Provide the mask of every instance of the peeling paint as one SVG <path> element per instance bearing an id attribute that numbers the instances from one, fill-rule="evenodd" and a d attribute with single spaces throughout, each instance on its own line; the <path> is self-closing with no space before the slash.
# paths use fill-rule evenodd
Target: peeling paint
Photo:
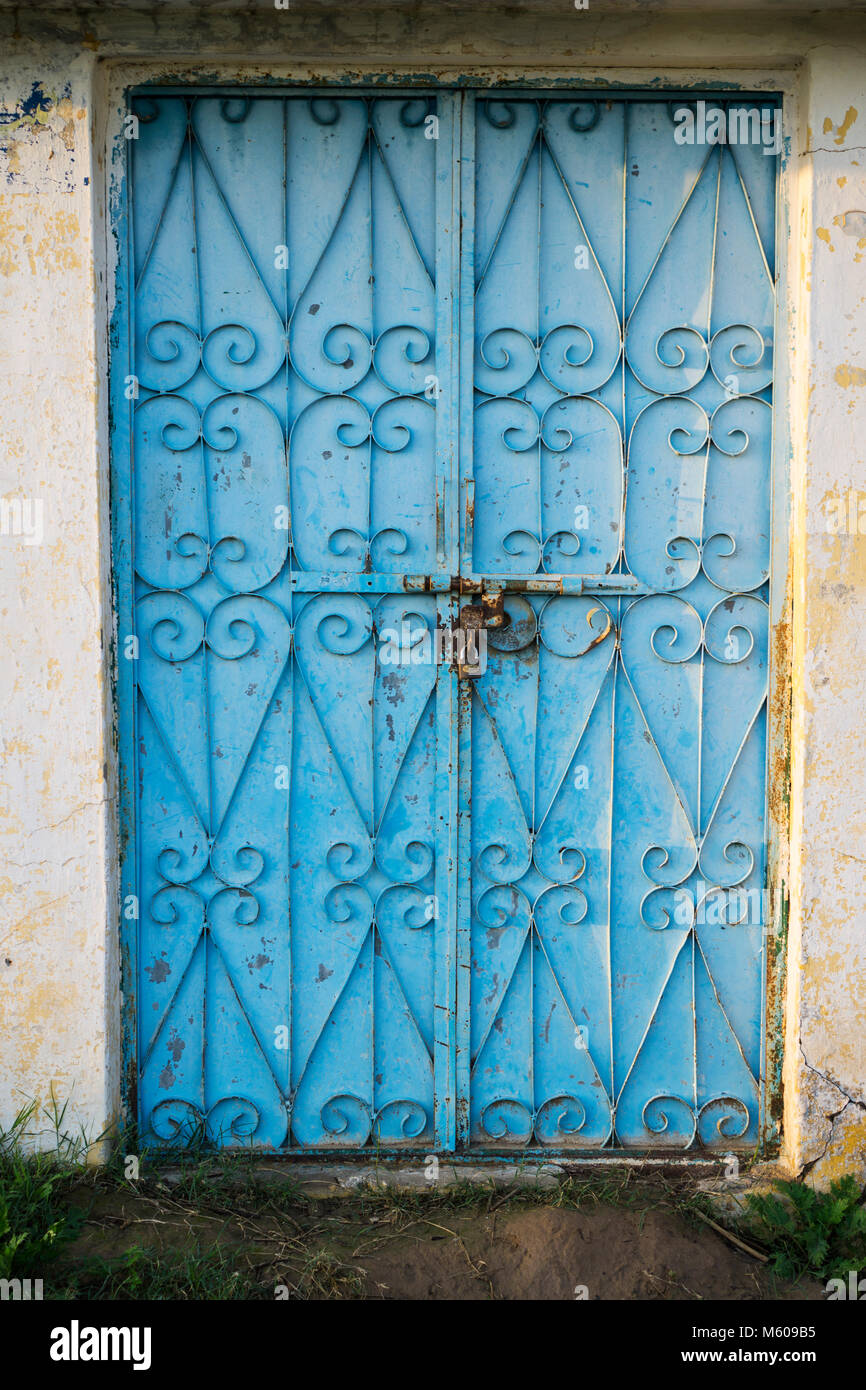
<path id="1" fill-rule="evenodd" d="M 828 229 L 824 227 L 818 227 L 816 230 L 817 237 L 828 245 L 831 252 L 835 251 L 835 248 L 832 243 L 831 239 L 831 235 Z"/>
<path id="2" fill-rule="evenodd" d="M 76 185 L 76 126 L 85 119 L 86 109 L 80 102 L 73 104 L 70 83 L 66 81 L 59 94 L 55 88 L 48 89 L 40 82 L 34 81 L 29 94 L 12 103 L 0 104 L 0 175 L 8 186 L 18 191 L 24 188 L 72 191 Z M 84 174 L 84 187 L 89 183 L 89 174 Z"/>
<path id="3" fill-rule="evenodd" d="M 837 384 L 845 389 L 857 388 L 866 385 L 866 368 L 857 367 L 849 363 L 843 363 L 836 367 L 834 374 L 834 380 Z"/>
<path id="4" fill-rule="evenodd" d="M 849 106 L 842 121 L 835 127 L 836 131 L 834 143 L 839 146 L 844 144 L 849 130 L 858 117 L 858 110 L 853 106 Z M 834 129 L 834 122 L 830 116 L 825 118 L 823 127 L 824 133 L 828 133 Z"/>

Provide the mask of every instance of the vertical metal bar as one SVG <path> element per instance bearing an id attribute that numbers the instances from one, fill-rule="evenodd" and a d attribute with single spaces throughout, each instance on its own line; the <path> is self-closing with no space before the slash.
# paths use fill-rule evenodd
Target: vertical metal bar
<path id="1" fill-rule="evenodd" d="M 459 289 L 460 382 L 458 448 L 462 496 L 466 504 L 463 509 L 460 566 L 460 574 L 472 572 L 473 416 L 475 264 L 474 252 L 475 166 L 475 135 L 476 101 L 472 91 L 463 93 L 460 145 L 461 200 L 461 235 Z M 470 1126 L 471 1031 L 470 1021 L 471 943 L 471 734 L 472 706 L 471 681 L 461 682 L 458 695 L 458 839 L 456 968 L 457 972 L 456 1069 L 457 1146 L 468 1146 Z"/>
<path id="2" fill-rule="evenodd" d="M 614 1016 L 613 975 L 613 882 L 614 802 L 616 756 L 616 725 L 618 678 L 620 666 L 620 636 L 623 611 L 622 599 L 616 601 L 615 649 L 611 663 L 610 708 L 610 769 L 607 824 L 607 852 L 606 915 L 605 965 L 608 1003 L 608 1043 L 611 1120 L 611 1131 L 608 1143 L 615 1146 L 617 1141 L 616 1128 L 616 1110 L 619 1094 L 617 1085 Z"/>
<path id="3" fill-rule="evenodd" d="M 460 229 L 459 314 L 460 383 L 459 395 L 458 454 L 462 500 L 460 574 L 472 573 L 472 512 L 474 504 L 473 444 L 474 328 L 475 270 L 474 240 L 475 178 L 475 136 L 476 102 L 474 92 L 463 92 L 460 143 Z"/>
<path id="4" fill-rule="evenodd" d="M 456 947 L 457 938 L 458 790 L 457 676 L 444 661 L 437 665 L 435 696 L 435 815 L 434 946 L 434 1142 L 437 1150 L 453 1152 L 456 1142 L 456 1098 L 455 1061 L 457 1037 L 457 1012 Z M 455 619 L 456 601 L 448 596 L 436 596 L 437 627 L 451 629 Z"/>
<path id="5" fill-rule="evenodd" d="M 438 135 L 436 146 L 436 193 L 435 197 L 436 239 L 436 459 L 436 511 L 437 569 L 451 573 L 456 571 L 457 537 L 457 491 L 455 438 L 458 420 L 459 366 L 459 317 L 460 309 L 459 276 L 461 242 L 459 160 L 460 128 L 460 93 L 442 92 L 437 99 Z"/>
<path id="6" fill-rule="evenodd" d="M 620 665 L 620 638 L 624 607 L 622 599 L 617 599 L 615 605 L 615 648 L 612 664 L 610 718 L 610 776 L 607 826 L 608 834 L 605 964 L 607 979 L 609 1070 L 611 1117 L 611 1130 L 607 1146 L 617 1146 L 617 1107 L 619 1096 L 616 1062 L 616 1044 L 613 984 L 613 886 L 614 800 L 616 756 L 618 680 Z M 628 568 L 625 556 L 625 526 L 629 463 L 627 442 L 630 437 L 626 335 L 628 300 L 627 259 L 628 246 L 627 205 L 627 190 L 631 104 L 626 100 L 623 104 L 623 138 L 621 212 L 621 345 L 622 471 L 617 568 Z"/>
<path id="7" fill-rule="evenodd" d="M 112 197 L 112 227 L 117 236 L 118 254 L 115 307 L 109 336 L 112 349 L 110 377 L 111 423 L 110 469 L 113 540 L 114 588 L 116 611 L 115 690 L 118 739 L 118 818 L 120 873 L 120 930 L 122 1017 L 122 1106 L 125 1127 L 138 1121 L 138 933 L 140 910 L 137 822 L 138 769 L 136 752 L 137 664 L 125 642 L 134 634 L 134 544 L 133 509 L 134 487 L 133 434 L 134 399 L 126 399 L 125 386 L 132 364 L 134 259 L 130 182 L 132 142 L 123 140 L 125 158 L 119 184 Z"/>
<path id="8" fill-rule="evenodd" d="M 285 819 L 283 832 L 286 854 L 285 904 L 288 939 L 286 993 L 286 1012 L 287 1042 L 283 1082 L 286 1113 L 286 1142 L 291 1148 L 294 1098 L 294 1055 L 295 1051 L 293 995 L 294 963 L 292 837 L 292 787 L 294 776 L 294 750 L 296 697 L 294 633 L 295 613 L 295 593 L 290 589 L 287 598 L 288 617 L 292 632 L 284 680 L 287 685 L 287 712 L 288 720 L 286 765 L 288 769 Z M 286 454 L 287 501 L 289 531 L 286 563 L 291 571 L 294 555 L 294 520 L 292 512 L 292 496 L 290 458 L 292 371 L 288 346 L 284 364 L 283 393 L 285 414 L 284 443 Z M 282 161 L 284 246 L 290 247 L 290 184 L 289 180 L 290 100 L 284 96 L 281 100 L 282 110 Z M 284 281 L 284 323 L 287 346 L 294 307 L 292 295 L 291 269 L 287 266 Z"/>
<path id="9" fill-rule="evenodd" d="M 626 443 L 630 435 L 630 422 L 628 417 L 626 341 L 627 307 L 627 217 L 626 219 L 629 136 L 631 104 L 627 101 L 622 103 L 623 115 L 623 144 L 621 214 L 621 294 L 620 299 L 621 313 L 620 324 L 621 346 L 621 426 L 623 449 L 620 516 L 619 521 L 619 544 L 615 569 L 627 568 L 624 558 L 625 534 L 625 517 L 628 471 L 628 459 Z"/>
<path id="10" fill-rule="evenodd" d="M 471 791 L 472 681 L 458 682 L 458 727 L 459 757 L 458 769 L 457 864 L 456 999 L 456 1105 L 457 1117 L 456 1140 L 458 1148 L 468 1146 L 470 1129 L 471 1039 L 471 917 L 472 909 L 471 886 Z"/>
<path id="11" fill-rule="evenodd" d="M 771 543 L 768 603 L 770 608 L 764 822 L 767 847 L 766 884 L 769 891 L 768 911 L 762 917 L 762 1024 L 759 1135 L 763 1147 L 777 1143 L 782 1119 L 786 967 L 790 866 L 791 631 L 792 623 L 791 562 L 791 507 L 789 483 L 791 469 L 790 382 L 793 375 L 789 365 L 795 349 L 787 289 L 793 275 L 796 241 L 791 225 L 797 167 L 790 135 L 783 138 L 776 166 L 775 201 L 775 246 L 771 273 L 776 295 L 773 335 L 776 368 L 772 390 L 773 420 L 771 443 Z M 797 129 L 795 100 L 787 94 L 776 111 L 784 132 Z"/>
<path id="12" fill-rule="evenodd" d="M 435 691 L 435 754 L 434 987 L 434 1142 L 437 1150 L 453 1152 L 456 1138 L 455 1103 L 457 874 L 457 679 L 447 663 L 438 662 Z M 438 571 L 453 572 L 457 567 L 457 484 L 454 440 L 458 416 L 458 331 L 460 243 L 460 190 L 459 183 L 460 93 L 442 92 L 437 97 L 436 196 L 436 562 Z M 436 627 L 450 630 L 455 620 L 454 601 L 445 593 L 436 597 Z"/>

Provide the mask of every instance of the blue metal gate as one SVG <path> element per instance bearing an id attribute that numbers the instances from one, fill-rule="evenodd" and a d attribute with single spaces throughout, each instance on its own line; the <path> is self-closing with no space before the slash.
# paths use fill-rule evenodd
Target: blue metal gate
<path id="1" fill-rule="evenodd" d="M 776 156 L 758 139 L 701 144 L 693 101 L 561 94 L 150 92 L 133 98 L 115 369 L 116 550 L 125 821 L 123 923 L 130 1032 L 128 1086 L 145 1139 L 304 1149 L 587 1149 L 753 1145 L 760 1134 L 766 862 L 766 723 Z M 451 633 L 482 624 L 481 660 L 461 660 Z"/>

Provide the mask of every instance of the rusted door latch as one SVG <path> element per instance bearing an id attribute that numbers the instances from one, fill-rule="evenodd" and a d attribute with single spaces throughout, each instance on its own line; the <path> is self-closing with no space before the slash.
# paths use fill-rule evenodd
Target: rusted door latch
<path id="1" fill-rule="evenodd" d="M 492 593 L 480 593 L 480 602 L 466 605 L 460 610 L 458 624 L 453 631 L 454 643 L 454 663 L 459 679 L 473 679 L 483 674 L 486 667 L 486 636 L 481 636 L 489 629 L 502 629 L 510 624 L 510 618 L 504 607 L 504 592 L 500 590 Z"/>

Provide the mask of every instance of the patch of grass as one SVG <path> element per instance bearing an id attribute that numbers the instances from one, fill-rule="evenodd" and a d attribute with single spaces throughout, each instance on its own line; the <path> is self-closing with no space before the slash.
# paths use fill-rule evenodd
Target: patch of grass
<path id="1" fill-rule="evenodd" d="M 181 1250 L 160 1251 L 137 1244 L 115 1259 L 89 1258 L 55 1273 L 48 1281 L 48 1297 L 61 1300 L 184 1301 L 260 1301 L 280 1298 L 295 1301 L 357 1298 L 363 1296 L 362 1270 L 347 1264 L 322 1247 L 300 1253 L 290 1266 L 262 1256 L 254 1246 L 242 1249 L 210 1243 Z"/>
<path id="2" fill-rule="evenodd" d="M 139 1177 L 132 1179 L 103 1171 L 95 1180 L 97 1186 L 113 1188 L 120 1180 L 130 1192 L 155 1198 L 171 1198 L 172 1203 L 193 1207 L 202 1212 L 238 1217 L 269 1214 L 282 1216 L 305 1202 L 297 1183 L 282 1171 L 275 1178 L 263 1172 L 261 1156 L 240 1151 L 202 1157 L 185 1156 L 166 1169 L 148 1164 L 146 1154 L 140 1159 Z"/>
<path id="3" fill-rule="evenodd" d="M 81 1153 L 76 1150 L 77 1141 L 70 1139 L 63 1130 L 66 1106 L 59 1110 L 55 1103 L 40 1110 L 36 1102 L 30 1102 L 18 1112 L 8 1130 L 0 1130 L 0 1278 L 41 1276 L 44 1267 L 78 1231 L 84 1214 L 69 1210 L 66 1200 Z M 27 1153 L 25 1147 L 33 1125 L 40 1117 L 49 1121 L 56 1139 L 54 1152 Z"/>
<path id="4" fill-rule="evenodd" d="M 310 1251 L 300 1271 L 294 1278 L 293 1282 L 284 1284 L 290 1299 L 304 1300 L 360 1298 L 363 1294 L 361 1271 L 342 1262 L 325 1249 Z"/>
<path id="5" fill-rule="evenodd" d="M 130 1301 L 213 1301 L 262 1299 L 270 1295 L 253 1277 L 252 1272 L 217 1245 L 166 1254 L 139 1246 L 129 1249 L 117 1260 L 90 1259 L 80 1263 L 52 1281 L 50 1296 L 59 1299 L 115 1300 Z"/>
<path id="6" fill-rule="evenodd" d="M 580 1175 L 571 1173 L 551 1184 L 519 1183 L 508 1185 L 487 1181 L 459 1181 L 452 1185 L 431 1183 L 429 1187 L 405 1189 L 385 1182 L 359 1187 L 352 1199 L 353 1206 L 381 1218 L 386 1213 L 396 1225 L 437 1210 L 469 1214 L 532 1207 L 575 1209 L 582 1207 L 615 1206 L 647 1211 L 654 1208 L 674 1209 L 681 1214 L 688 1212 L 699 1199 L 692 1178 L 679 1174 L 641 1173 L 632 1168 L 587 1171 Z M 346 1198 L 335 1198 L 336 1210 Z M 326 1199 L 319 1199 L 320 1208 Z"/>
<path id="7" fill-rule="evenodd" d="M 753 1193 L 747 1196 L 748 1208 L 753 1218 L 752 1229 L 770 1251 L 770 1267 L 783 1278 L 795 1280 L 807 1275 L 823 1281 L 866 1267 L 866 1196 L 853 1176 L 849 1175 L 833 1182 L 827 1191 L 818 1191 L 798 1181 L 781 1179 L 774 1184 L 780 1195 Z"/>

